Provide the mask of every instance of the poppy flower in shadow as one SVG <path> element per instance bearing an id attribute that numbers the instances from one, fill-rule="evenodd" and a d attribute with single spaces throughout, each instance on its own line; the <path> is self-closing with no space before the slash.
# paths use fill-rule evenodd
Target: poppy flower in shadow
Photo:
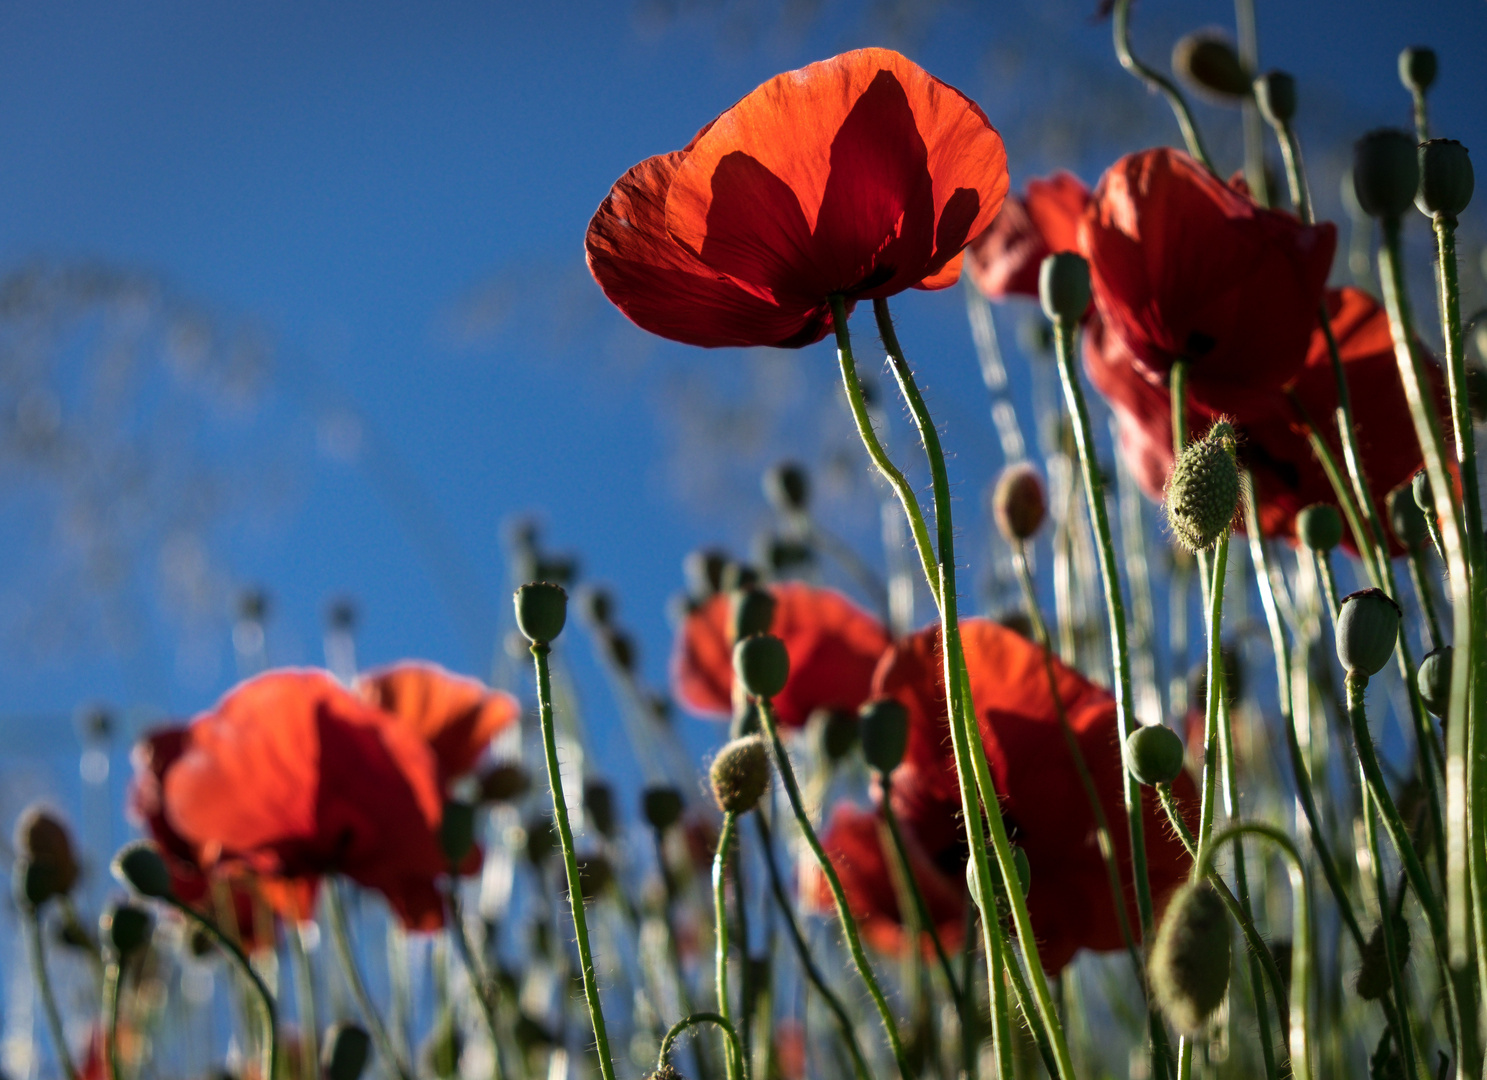
<path id="1" fill-rule="evenodd" d="M 831 330 L 830 297 L 841 294 L 848 303 L 890 296 L 911 287 L 942 288 L 957 280 L 962 248 L 992 222 L 1009 185 L 1002 140 L 978 106 L 895 51 L 865 48 L 777 76 L 750 93 L 704 128 L 684 150 L 641 161 L 618 181 L 591 221 L 585 245 L 591 272 L 610 300 L 644 330 L 694 345 L 800 347 L 818 340 Z"/>
<path id="2" fill-rule="evenodd" d="M 779 720 L 786 727 L 802 727 L 816 708 L 855 710 L 867 700 L 875 668 L 890 643 L 889 634 L 876 619 L 833 590 L 791 582 L 768 587 L 777 603 L 771 632 L 783 641 L 790 656 L 790 675 L 783 691 L 772 700 Z M 687 709 L 700 714 L 726 717 L 732 714 L 734 676 L 731 596 L 718 593 L 687 615 L 676 640 L 672 661 L 672 687 L 677 698 Z"/>
<path id="3" fill-rule="evenodd" d="M 493 738 L 519 720 L 520 705 L 512 695 L 490 689 L 477 680 L 455 675 L 436 665 L 419 662 L 401 662 L 358 677 L 354 687 L 361 696 L 406 725 L 430 746 L 437 762 L 440 788 L 446 793 L 452 781 L 470 772 Z"/>
<path id="4" fill-rule="evenodd" d="M 1060 171 L 1045 179 L 1030 180 L 1023 196 L 1008 195 L 994 223 L 966 249 L 965 270 L 986 298 L 996 301 L 1010 295 L 1038 296 L 1038 280 L 1042 262 L 1049 254 L 1079 250 L 1078 227 L 1090 200 L 1090 190 L 1072 173 Z"/>
<path id="5" fill-rule="evenodd" d="M 1080 250 L 1089 261 L 1095 305 L 1105 326 L 1126 345 L 1138 370 L 1157 387 L 1165 388 L 1173 364 L 1188 360 L 1191 400 L 1208 410 L 1244 420 L 1273 413 L 1277 392 L 1301 374 L 1337 240 L 1332 224 L 1306 225 L 1287 213 L 1261 208 L 1243 191 L 1223 183 L 1183 152 L 1163 148 L 1129 155 L 1112 166 L 1101 179 L 1081 224 Z"/>

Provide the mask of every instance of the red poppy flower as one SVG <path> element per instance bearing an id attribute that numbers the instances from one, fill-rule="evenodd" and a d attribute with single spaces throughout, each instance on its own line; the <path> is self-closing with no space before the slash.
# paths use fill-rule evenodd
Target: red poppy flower
<path id="1" fill-rule="evenodd" d="M 238 685 L 211 711 L 195 718 L 187 730 L 181 755 L 164 773 L 164 817 L 206 868 L 243 866 L 261 880 L 270 903 L 292 917 L 308 917 L 319 877 L 335 872 L 383 893 L 404 924 L 415 930 L 442 926 L 442 903 L 434 883 L 448 868 L 437 837 L 443 806 L 435 754 L 418 733 L 339 684 L 326 672 L 292 670 L 271 672 Z"/>
<path id="2" fill-rule="evenodd" d="M 1071 173 L 1060 171 L 1048 178 L 1030 180 L 1024 196 L 1009 195 L 993 224 L 967 248 L 965 267 L 972 280 L 988 299 L 999 300 L 1010 294 L 1038 297 L 1040 265 L 1049 254 L 1078 250 L 1078 227 L 1091 198 L 1088 188 Z"/>
<path id="3" fill-rule="evenodd" d="M 1277 392 L 1299 374 L 1304 364 L 1336 243 L 1336 229 L 1330 224 L 1306 226 L 1287 213 L 1260 208 L 1248 195 L 1226 185 L 1183 152 L 1164 148 L 1137 153 L 1121 159 L 1104 174 L 1081 225 L 1080 248 L 1090 263 L 1094 300 L 1107 328 L 1129 348 L 1141 373 L 1162 388 L 1174 363 L 1183 357 L 1190 361 L 1190 394 L 1199 406 L 1243 420 L 1272 413 Z"/>
<path id="4" fill-rule="evenodd" d="M 961 249 L 994 220 L 1007 190 L 1005 154 L 1001 139 L 977 105 L 896 52 L 865 48 L 777 76 L 750 93 L 701 131 L 685 150 L 643 161 L 618 181 L 591 221 L 586 243 L 590 271 L 612 302 L 643 329 L 688 344 L 797 347 L 817 341 L 831 329 L 830 296 L 842 295 L 850 302 L 889 296 L 911 287 L 942 288 L 957 280 Z"/>
<path id="5" fill-rule="evenodd" d="M 446 791 L 451 781 L 469 773 L 492 739 L 519 719 L 520 705 L 510 694 L 491 690 L 477 680 L 455 675 L 436 665 L 418 662 L 404 662 L 362 675 L 354 686 L 361 696 L 410 727 L 431 747 L 437 762 L 441 790 Z"/>
<path id="6" fill-rule="evenodd" d="M 874 669 L 891 641 L 884 627 L 837 591 L 795 583 L 783 583 L 769 587 L 777 603 L 772 632 L 785 643 L 791 662 L 789 681 L 772 703 L 782 726 L 803 727 L 813 710 L 824 707 L 854 710 L 868 699 Z M 720 593 L 697 607 L 685 620 L 677 639 L 672 662 L 672 682 L 677 699 L 688 709 L 704 715 L 730 716 L 733 708 L 733 651 L 731 598 Z"/>
<path id="7" fill-rule="evenodd" d="M 1042 961 L 1049 972 L 1061 970 L 1079 949 L 1112 950 L 1124 945 L 1095 831 L 1095 820 L 1067 749 L 1039 647 L 1012 631 L 984 619 L 963 621 L 962 634 L 979 728 L 1010 835 L 1027 855 L 1031 871 L 1028 905 Z M 894 808 L 903 826 L 937 867 L 964 866 L 966 850 L 944 695 L 939 631 L 937 627 L 914 634 L 885 655 L 875 678 L 874 692 L 898 699 L 910 712 L 910 736 L 906 758 L 893 777 Z M 1132 926 L 1139 929 L 1124 821 L 1121 756 L 1115 702 L 1110 694 L 1054 660 L 1059 697 L 1091 773 L 1112 833 Z M 1149 881 L 1158 909 L 1187 877 L 1190 861 L 1149 789 L 1142 789 Z M 1182 775 L 1174 785 L 1180 800 L 1192 802 L 1196 793 L 1189 779 Z"/>

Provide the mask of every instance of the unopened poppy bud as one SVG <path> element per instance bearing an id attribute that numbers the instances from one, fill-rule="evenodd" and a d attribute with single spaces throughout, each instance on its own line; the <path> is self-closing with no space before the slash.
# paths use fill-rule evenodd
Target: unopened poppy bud
<path id="1" fill-rule="evenodd" d="M 1407 550 L 1412 550 L 1428 540 L 1428 529 L 1424 514 L 1415 500 L 1413 486 L 1402 486 L 1389 493 L 1386 500 L 1386 509 L 1394 535 Z"/>
<path id="2" fill-rule="evenodd" d="M 695 601 L 707 600 L 721 590 L 724 570 L 729 561 L 728 554 L 718 549 L 708 548 L 690 552 L 683 561 L 683 571 L 688 593 Z"/>
<path id="3" fill-rule="evenodd" d="M 567 598 L 566 593 L 560 585 L 545 581 L 526 584 L 516 590 L 514 596 L 515 609 L 518 628 L 527 639 L 534 643 L 547 644 L 556 639 L 565 625 Z"/>
<path id="4" fill-rule="evenodd" d="M 1336 646 L 1338 658 L 1345 670 L 1368 677 L 1375 675 L 1386 665 L 1395 648 L 1402 614 L 1399 605 L 1381 589 L 1369 588 L 1348 595 L 1341 601 L 1336 626 Z"/>
<path id="5" fill-rule="evenodd" d="M 1174 781 L 1183 769 L 1184 750 L 1179 736 L 1164 724 L 1138 726 L 1126 741 L 1130 771 L 1139 783 L 1150 786 Z"/>
<path id="6" fill-rule="evenodd" d="M 1034 640 L 1034 632 L 1032 622 L 1026 612 L 1018 609 L 1010 609 L 996 616 L 995 620 L 997 624 L 1009 630 L 1030 641 Z"/>
<path id="7" fill-rule="evenodd" d="M 1437 56 L 1433 49 L 1423 46 L 1412 46 L 1402 50 L 1398 58 L 1398 68 L 1400 80 L 1404 87 L 1414 93 L 1425 93 L 1436 79 L 1438 67 Z"/>
<path id="8" fill-rule="evenodd" d="M 862 706 L 858 716 L 859 734 L 865 759 L 871 767 L 886 776 L 894 771 L 902 761 L 907 747 L 909 718 L 906 708 L 894 698 L 873 699 Z"/>
<path id="9" fill-rule="evenodd" d="M 606 781 L 595 779 L 585 782 L 583 789 L 583 802 L 586 814 L 600 834 L 608 838 L 613 838 L 617 831 L 617 818 L 612 787 Z"/>
<path id="10" fill-rule="evenodd" d="M 79 876 L 79 871 L 68 830 L 61 820 L 41 805 L 32 805 L 25 810 L 17 822 L 15 842 L 19 854 L 34 867 L 39 878 L 44 879 L 48 896 L 62 896 L 71 892 Z"/>
<path id="11" fill-rule="evenodd" d="M 446 859 L 451 866 L 459 866 L 465 861 L 475 843 L 475 807 L 463 801 L 452 800 L 445 803 L 439 829 L 439 840 Z"/>
<path id="12" fill-rule="evenodd" d="M 833 763 L 840 761 L 858 744 L 858 721 L 853 712 L 844 709 L 818 708 L 808 718 L 807 727 L 814 730 L 817 734 L 820 751 L 826 760 Z"/>
<path id="13" fill-rule="evenodd" d="M 507 761 L 494 763 L 482 773 L 479 780 L 480 801 L 488 803 L 512 802 L 520 798 L 530 787 L 530 778 L 526 770 L 519 764 Z"/>
<path id="14" fill-rule="evenodd" d="M 623 630 L 609 629 L 602 636 L 602 645 L 609 660 L 618 671 L 627 674 L 633 673 L 636 665 L 636 648 L 633 637 Z"/>
<path id="15" fill-rule="evenodd" d="M 1369 1001 L 1379 1000 L 1390 990 L 1392 983 L 1389 973 L 1388 959 L 1384 937 L 1384 924 L 1381 919 L 1373 929 L 1361 952 L 1360 966 L 1354 986 L 1359 997 Z M 1395 917 L 1390 919 L 1393 926 L 1397 965 L 1402 971 L 1408 959 L 1410 948 L 1410 930 L 1406 919 Z"/>
<path id="16" fill-rule="evenodd" d="M 767 633 L 772 629 L 777 605 L 775 597 L 766 589 L 756 586 L 734 592 L 731 598 L 733 641 L 737 642 L 754 635 Z"/>
<path id="17" fill-rule="evenodd" d="M 1367 134 L 1354 144 L 1353 183 L 1358 202 L 1364 212 L 1373 217 L 1386 219 L 1397 218 L 1412 204 L 1419 185 L 1419 165 L 1415 139 L 1404 132 L 1392 129 L 1379 129 Z"/>
<path id="18" fill-rule="evenodd" d="M 1432 139 L 1419 146 L 1420 185 L 1414 202 L 1421 212 L 1433 218 L 1455 219 L 1470 203 L 1474 190 L 1474 174 L 1468 149 L 1458 141 L 1449 139 Z"/>
<path id="19" fill-rule="evenodd" d="M 734 648 L 733 659 L 735 673 L 746 691 L 753 696 L 761 698 L 774 698 L 784 687 L 788 679 L 790 666 L 788 652 L 782 640 L 770 634 L 757 634 L 738 641 Z"/>
<path id="20" fill-rule="evenodd" d="M 149 943 L 153 927 L 153 918 L 144 908 L 122 901 L 105 910 L 100 919 L 101 938 L 118 958 L 127 959 Z"/>
<path id="21" fill-rule="evenodd" d="M 1046 256 L 1041 265 L 1039 279 L 1039 295 L 1043 309 L 1048 318 L 1056 322 L 1062 319 L 1073 322 L 1081 318 L 1087 309 L 1091 298 L 1090 272 L 1087 261 L 1076 252 L 1060 252 Z"/>
<path id="22" fill-rule="evenodd" d="M 1314 551 L 1327 552 L 1339 545 L 1343 535 L 1343 522 L 1337 509 L 1329 504 L 1317 503 L 1303 508 L 1296 516 L 1296 534 L 1299 541 L 1306 547 Z"/>
<path id="23" fill-rule="evenodd" d="M 1270 71 L 1254 79 L 1253 90 L 1257 104 L 1265 119 L 1276 128 L 1287 124 L 1294 118 L 1297 107 L 1297 96 L 1294 76 L 1282 71 Z"/>
<path id="24" fill-rule="evenodd" d="M 125 846 L 116 854 L 110 869 L 116 880 L 128 886 L 142 896 L 157 899 L 171 899 L 174 894 L 169 871 L 156 845 L 149 841 L 136 841 Z"/>
<path id="25" fill-rule="evenodd" d="M 997 480 L 992 499 L 993 516 L 1000 531 L 1009 541 L 1024 542 L 1035 534 L 1046 516 L 1046 501 L 1042 481 L 1035 467 L 1025 461 L 1006 467 Z"/>
<path id="26" fill-rule="evenodd" d="M 1232 43 L 1218 31 L 1200 30 L 1184 35 L 1174 45 L 1171 61 L 1173 72 L 1184 82 L 1211 97 L 1232 103 L 1247 96 L 1251 89 L 1251 78 Z"/>
<path id="27" fill-rule="evenodd" d="M 769 754 L 763 735 L 750 735 L 725 744 L 714 759 L 710 771 L 710 782 L 717 805 L 726 813 L 743 814 L 754 808 L 768 787 L 770 778 Z"/>
<path id="28" fill-rule="evenodd" d="M 1180 545 L 1194 552 L 1209 548 L 1232 527 L 1239 500 L 1239 472 L 1234 453 L 1234 430 L 1228 423 L 1220 421 L 1202 438 L 1189 443 L 1175 463 L 1166 491 L 1166 507 L 1168 520 L 1173 533 Z"/>
<path id="29" fill-rule="evenodd" d="M 1416 683 L 1422 702 L 1432 715 L 1444 719 L 1448 713 L 1452 675 L 1453 646 L 1443 646 L 1428 653 L 1420 663 L 1416 676 Z"/>
<path id="30" fill-rule="evenodd" d="M 612 595 L 607 589 L 591 586 L 580 592 L 579 601 L 582 616 L 592 625 L 599 628 L 606 628 L 610 626 L 615 612 L 615 603 Z"/>
<path id="31" fill-rule="evenodd" d="M 642 808 L 643 816 L 653 829 L 662 832 L 674 825 L 681 817 L 684 805 L 681 793 L 676 787 L 659 785 L 646 788 L 642 794 Z"/>
<path id="32" fill-rule="evenodd" d="M 351 1022 L 341 1022 L 327 1029 L 322 1039 L 321 1068 L 323 1080 L 358 1080 L 369 1060 L 371 1044 L 368 1032 L 359 1025 Z"/>
<path id="33" fill-rule="evenodd" d="M 807 508 L 810 493 L 808 475 L 802 466 L 793 462 L 781 462 L 766 471 L 763 478 L 763 493 L 774 508 L 782 512 L 800 512 Z"/>
<path id="34" fill-rule="evenodd" d="M 1157 934 L 1149 963 L 1150 986 L 1164 1014 L 1181 1033 L 1198 1034 L 1208 1017 L 1224 999 L 1229 984 L 1231 957 L 1231 933 L 1226 910 L 1214 888 L 1206 882 L 1186 882 L 1172 898 Z"/>

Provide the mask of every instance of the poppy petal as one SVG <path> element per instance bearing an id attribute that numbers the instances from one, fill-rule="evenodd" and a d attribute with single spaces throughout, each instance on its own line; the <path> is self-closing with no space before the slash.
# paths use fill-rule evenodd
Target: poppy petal
<path id="1" fill-rule="evenodd" d="M 1009 196 L 995 221 L 967 248 L 972 279 L 987 299 L 998 300 L 1010 294 L 1037 297 L 1041 262 L 1051 253 L 1078 250 L 1078 225 L 1090 199 L 1089 189 L 1072 174 L 1060 171 L 1049 178 L 1030 180 L 1024 197 Z"/>
<path id="2" fill-rule="evenodd" d="M 366 700 L 404 722 L 431 747 L 438 762 L 440 786 L 446 789 L 451 781 L 469 772 L 494 737 L 517 721 L 521 709 L 512 695 L 490 689 L 476 680 L 454 675 L 434 664 L 405 662 L 363 675 L 356 683 L 356 690 Z"/>

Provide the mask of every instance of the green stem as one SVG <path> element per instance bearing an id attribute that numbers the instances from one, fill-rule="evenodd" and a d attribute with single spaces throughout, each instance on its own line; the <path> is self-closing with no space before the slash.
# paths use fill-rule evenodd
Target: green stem
<path id="1" fill-rule="evenodd" d="M 1410 1063 L 1410 1073 L 1415 1074 L 1417 1070 L 1410 1018 L 1408 988 L 1402 977 L 1402 950 L 1395 931 L 1399 916 L 1391 910 L 1390 891 L 1378 834 L 1376 804 L 1367 791 L 1365 786 L 1362 809 L 1366 845 L 1374 871 L 1380 911 L 1380 933 L 1383 939 L 1386 965 L 1390 988 L 1382 998 L 1394 1000 L 1390 1027 L 1402 1060 Z"/>
<path id="2" fill-rule="evenodd" d="M 1422 143 L 1429 140 L 1429 130 L 1427 106 L 1425 93 L 1420 90 L 1412 90 L 1413 104 L 1413 118 L 1417 143 Z"/>
<path id="3" fill-rule="evenodd" d="M 678 1037 L 688 1029 L 703 1023 L 714 1023 L 721 1028 L 728 1042 L 728 1048 L 724 1055 L 730 1059 L 742 1056 L 742 1048 L 735 1030 L 730 1021 L 723 1016 L 712 1012 L 695 1012 L 678 1021 L 666 1033 L 662 1040 L 659 1051 L 657 1069 L 658 1073 L 667 1064 L 673 1044 Z"/>
<path id="4" fill-rule="evenodd" d="M 1112 15 L 1114 47 L 1122 67 L 1145 83 L 1148 89 L 1162 93 L 1171 107 L 1191 156 L 1211 172 L 1214 171 L 1191 112 L 1182 94 L 1173 82 L 1146 65 L 1133 55 L 1130 44 L 1130 11 L 1132 0 L 1115 0 Z"/>
<path id="5" fill-rule="evenodd" d="M 314 1077 L 319 1070 L 318 1025 L 314 991 L 314 980 L 300 922 L 292 920 L 286 928 L 295 986 L 297 1008 L 300 1026 L 300 1066 L 304 1077 Z"/>
<path id="6" fill-rule="evenodd" d="M 1423 546 L 1417 544 L 1409 548 L 1407 558 L 1410 574 L 1428 630 L 1432 650 L 1440 648 L 1443 643 L 1439 621 L 1435 608 L 1434 597 L 1425 571 Z"/>
<path id="7" fill-rule="evenodd" d="M 31 967 L 57 1059 L 67 1080 L 81 1080 L 66 1040 L 65 1029 L 56 1000 L 53 986 L 45 960 L 45 942 L 39 911 L 19 896 L 17 906 L 25 913 Z"/>
<path id="8" fill-rule="evenodd" d="M 737 814 L 725 813 L 716 851 L 712 865 L 712 883 L 715 929 L 715 974 L 716 996 L 721 1016 L 732 1026 L 733 1017 L 728 984 L 728 959 L 729 939 L 726 895 L 728 858 L 736 830 Z M 741 1052 L 728 1054 L 725 1061 L 728 1080 L 738 1080 L 742 1066 L 743 1056 Z"/>
<path id="9" fill-rule="evenodd" d="M 459 952 L 472 985 L 492 1042 L 494 1080 L 505 1080 L 501 1033 L 498 1023 L 494 998 L 496 992 L 471 940 L 457 892 L 456 881 L 452 876 L 446 894 L 448 920 Z"/>
<path id="10" fill-rule="evenodd" d="M 338 884 L 333 879 L 327 883 L 324 905 L 331 937 L 347 982 L 366 1026 L 378 1051 L 401 1080 L 412 1080 L 412 1074 L 399 1055 L 384 1021 L 372 1001 L 356 960 L 350 937 L 348 924 Z"/>
<path id="11" fill-rule="evenodd" d="M 676 983 L 678 1002 L 683 1013 L 689 1015 L 693 1013 L 691 997 L 680 949 L 674 928 L 677 924 L 673 914 L 676 897 L 676 884 L 667 865 L 664 830 L 656 829 L 653 834 L 657 863 L 662 876 L 665 893 L 665 930 L 667 938 L 667 949 L 671 962 Z M 699 1080 L 710 1080 L 711 1076 L 707 1053 L 702 1045 L 698 1044 L 695 1048 L 696 1067 Z"/>
<path id="12" fill-rule="evenodd" d="M 211 919 L 176 898 L 165 898 L 167 903 L 206 932 L 229 956 L 252 986 L 258 999 L 264 1027 L 264 1035 L 261 1045 L 261 1074 L 266 1077 L 275 1076 L 279 1058 L 277 1010 L 274 998 L 268 987 L 240 946 Z"/>
<path id="13" fill-rule="evenodd" d="M 896 861 L 920 923 L 929 937 L 958 1013 L 964 1023 L 965 1003 L 953 970 L 953 966 L 940 937 L 937 927 L 913 872 L 908 852 L 891 799 L 891 775 L 879 774 L 883 793 L 882 810 Z M 918 948 L 917 941 L 912 947 Z"/>
<path id="14" fill-rule="evenodd" d="M 1246 180 L 1256 201 L 1262 206 L 1269 207 L 1272 203 L 1265 166 L 1263 130 L 1264 124 L 1252 93 L 1246 95 L 1241 101 L 1244 151 L 1244 171 Z M 1259 71 L 1258 44 L 1254 0 L 1235 0 L 1235 20 L 1239 59 L 1244 71 L 1251 77 Z"/>
<path id="15" fill-rule="evenodd" d="M 106 965 L 103 992 L 103 1010 L 106 1018 L 105 1039 L 106 1052 L 105 1057 L 110 1080 L 124 1080 L 124 1074 L 121 1066 L 118 1043 L 118 1031 L 120 1018 L 122 971 L 122 962 L 115 956 Z"/>
<path id="16" fill-rule="evenodd" d="M 1461 315 L 1460 292 L 1456 246 L 1456 221 L 1450 217 L 1439 216 L 1432 219 L 1439 250 L 1437 269 L 1443 339 L 1445 343 L 1445 362 L 1452 413 L 1452 425 L 1461 477 L 1468 548 L 1472 557 L 1474 569 L 1481 568 L 1483 529 L 1473 427 L 1466 382 L 1466 364 Z"/>
<path id="17" fill-rule="evenodd" d="M 1036 1006 L 1022 969 L 1016 958 L 1010 955 L 1005 958 L 1005 968 L 1020 1010 L 1026 1018 L 1035 1015 Z M 1058 1074 L 1057 1061 L 1040 1025 L 1029 1024 L 1029 1029 L 1044 1065 L 1050 1076 Z"/>
<path id="18" fill-rule="evenodd" d="M 855 964 L 877 1008 L 903 1080 L 912 1080 L 912 1071 L 908 1063 L 893 1014 L 861 943 L 860 936 L 838 876 L 809 819 L 788 754 L 779 736 L 772 703 L 767 698 L 756 699 L 762 728 L 770 743 L 774 759 L 796 820 L 831 890 L 840 922 Z"/>
<path id="19" fill-rule="evenodd" d="M 558 759 L 548 658 L 550 646 L 543 642 L 533 642 L 530 648 L 535 664 L 540 720 L 555 821 L 564 858 L 571 910 L 580 960 L 583 984 L 603 1080 L 615 1080 L 615 1071 L 611 1055 L 589 939 L 579 872 Z"/>
<path id="20" fill-rule="evenodd" d="M 1228 549 L 1229 533 L 1227 529 L 1218 538 L 1213 574 L 1209 590 L 1209 608 L 1207 622 L 1208 645 L 1206 666 L 1208 691 L 1205 706 L 1204 766 L 1198 844 L 1200 858 L 1206 852 L 1216 813 L 1220 734 L 1219 713 L 1223 678 L 1221 640 L 1221 622 Z"/>

